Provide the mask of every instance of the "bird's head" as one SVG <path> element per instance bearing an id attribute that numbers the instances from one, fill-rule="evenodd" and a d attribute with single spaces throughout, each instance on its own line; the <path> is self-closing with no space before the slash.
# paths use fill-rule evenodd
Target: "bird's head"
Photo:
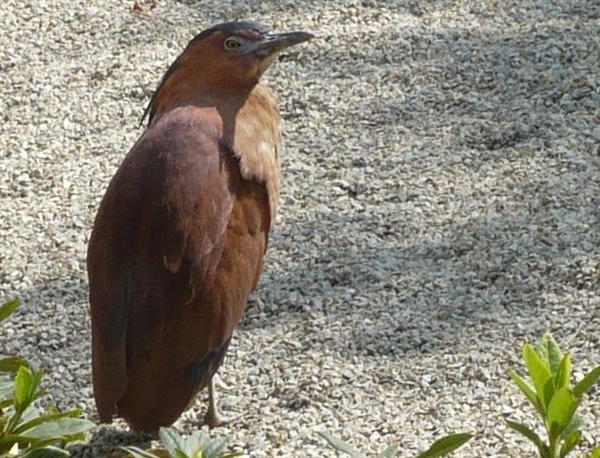
<path id="1" fill-rule="evenodd" d="M 281 51 L 291 46 L 310 40 L 314 36 L 305 32 L 296 32 L 272 34 L 267 32 L 263 26 L 255 23 L 235 22 L 219 25 L 201 33 L 191 42 L 186 51 L 192 54 L 204 55 L 210 59 L 210 67 L 206 71 L 213 74 L 219 84 L 230 84 L 236 86 L 254 86 L 263 74 L 276 59 Z"/>
<path id="2" fill-rule="evenodd" d="M 214 97 L 247 93 L 257 84 L 264 73 L 275 61 L 282 50 L 314 38 L 312 34 L 305 32 L 269 33 L 262 25 L 251 22 L 230 22 L 217 25 L 202 32 L 192 39 L 186 48 L 165 74 L 147 110 L 151 122 L 160 102 L 159 98 L 174 96 L 184 90 L 189 94 L 203 92 Z"/>

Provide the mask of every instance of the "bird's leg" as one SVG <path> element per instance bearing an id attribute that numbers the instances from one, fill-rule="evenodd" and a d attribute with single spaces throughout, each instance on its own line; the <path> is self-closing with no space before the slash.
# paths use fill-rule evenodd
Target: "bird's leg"
<path id="1" fill-rule="evenodd" d="M 204 422 L 211 428 L 218 427 L 230 422 L 232 418 L 225 417 L 219 412 L 217 394 L 215 384 L 215 380 L 214 375 L 210 381 L 208 387 L 209 399 L 209 403 L 207 412 L 204 418 Z"/>

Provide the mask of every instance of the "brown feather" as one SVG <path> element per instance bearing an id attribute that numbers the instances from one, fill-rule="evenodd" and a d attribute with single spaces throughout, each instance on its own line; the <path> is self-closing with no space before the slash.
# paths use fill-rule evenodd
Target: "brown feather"
<path id="1" fill-rule="evenodd" d="M 265 37 L 259 54 L 224 52 L 226 34 L 236 33 L 248 40 L 263 40 L 263 32 L 252 23 L 227 23 L 197 35 L 167 72 L 146 111 L 150 126 L 127 155 L 110 184 L 98 210 L 88 248 L 88 268 L 92 325 L 92 354 L 94 393 L 101 420 L 107 421 L 117 414 L 126 419 L 133 429 L 152 432 L 175 421 L 202 388 L 208 385 L 223 361 L 235 326 L 241 319 L 248 297 L 257 285 L 262 270 L 269 232 L 275 219 L 280 182 L 281 129 L 277 101 L 268 87 L 258 82 L 261 75 L 274 61 L 279 49 L 313 38 L 311 34 L 299 33 Z"/>
<path id="2" fill-rule="evenodd" d="M 110 185 L 100 207 L 89 246 L 88 263 L 93 334 L 94 389 L 101 418 L 107 421 L 114 413 L 123 416 L 135 429 L 153 431 L 176 420 L 196 393 L 206 385 L 218 367 L 220 361 L 205 374 L 194 374 L 194 367 L 217 354 L 228 342 L 243 312 L 248 296 L 256 286 L 263 265 L 268 233 L 273 217 L 267 185 L 255 179 L 251 172 L 242 177 L 240 163 L 243 152 L 233 151 L 215 136 L 215 111 L 188 107 L 175 109 L 152 125 L 127 156 Z"/>
<path id="3" fill-rule="evenodd" d="M 184 52 L 170 67 L 154 95 L 146 111 L 150 124 L 174 108 L 194 105 L 200 107 L 207 108 L 203 112 L 206 122 L 222 140 L 223 144 L 231 148 L 240 159 L 243 176 L 248 179 L 253 178 L 265 183 L 269 191 L 271 212 L 275 215 L 279 197 L 280 179 L 280 153 L 282 141 L 281 120 L 276 96 L 266 84 L 257 82 L 263 71 L 271 65 L 277 56 L 266 58 L 251 75 L 240 73 L 235 60 L 230 62 L 221 57 L 220 33 L 215 33 L 208 38 L 208 44 L 193 39 Z M 218 72 L 206 67 L 205 63 L 214 60 L 222 60 Z M 198 75 L 196 80 L 189 75 Z"/>

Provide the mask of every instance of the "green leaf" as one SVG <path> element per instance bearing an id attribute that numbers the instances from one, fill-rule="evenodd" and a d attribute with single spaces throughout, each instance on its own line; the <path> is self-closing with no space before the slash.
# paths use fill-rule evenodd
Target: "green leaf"
<path id="1" fill-rule="evenodd" d="M 191 434 L 184 439 L 185 447 L 184 452 L 191 457 L 199 456 L 201 458 L 208 458 L 207 450 L 210 446 L 212 442 L 210 436 L 201 430 L 196 430 Z M 215 439 L 215 444 L 219 450 L 221 444 L 221 440 Z M 225 443 L 222 443 L 223 447 L 225 446 Z"/>
<path id="2" fill-rule="evenodd" d="M 184 438 L 180 435 L 172 428 L 161 427 L 159 430 L 159 438 L 162 443 L 167 451 L 174 457 L 176 456 L 177 450 L 185 450 L 186 446 Z"/>
<path id="3" fill-rule="evenodd" d="M 15 443 L 18 443 L 18 436 L 16 436 L 4 434 L 4 435 L 0 436 L 0 457 L 4 458 L 4 454 L 5 454 L 12 448 Z"/>
<path id="4" fill-rule="evenodd" d="M 217 438 L 211 439 L 209 435 L 200 429 L 196 431 L 186 438 L 178 433 L 174 428 L 160 428 L 159 433 L 159 437 L 165 448 L 171 457 L 180 458 L 232 458 L 242 455 L 238 452 L 224 453 L 227 443 L 226 439 L 222 438 Z"/>
<path id="5" fill-rule="evenodd" d="M 212 457 L 216 458 L 220 456 L 225 449 L 227 445 L 227 440 L 224 438 L 216 438 L 208 441 L 203 448 L 201 458 L 212 458 Z"/>
<path id="6" fill-rule="evenodd" d="M 526 426 L 520 423 L 515 422 L 510 420 L 505 420 L 508 426 L 512 429 L 516 431 L 531 441 L 537 448 L 541 457 L 544 458 L 549 457 L 549 447 L 542 440 L 538 435 Z"/>
<path id="7" fill-rule="evenodd" d="M 588 391 L 594 384 L 600 376 L 600 366 L 598 366 L 589 373 L 574 387 L 573 391 L 576 397 L 580 397 Z"/>
<path id="8" fill-rule="evenodd" d="M 396 453 L 399 448 L 400 447 L 396 444 L 392 444 L 388 446 L 388 447 L 378 454 L 376 458 L 392 458 L 396 456 Z"/>
<path id="9" fill-rule="evenodd" d="M 62 458 L 66 456 L 69 456 L 69 452 L 65 450 L 55 447 L 51 447 L 37 448 L 24 454 L 22 458 Z"/>
<path id="10" fill-rule="evenodd" d="M 30 370 L 26 369 L 28 368 L 20 367 L 15 378 L 14 388 L 14 392 L 15 404 L 17 408 L 21 410 L 25 410 L 25 406 L 29 404 L 28 400 L 30 391 L 33 384 L 33 376 Z"/>
<path id="11" fill-rule="evenodd" d="M 534 384 L 538 397 L 541 401 L 542 406 L 544 413 L 547 408 L 547 404 L 549 400 L 546 396 L 553 394 L 547 392 L 548 381 L 552 380 L 552 376 L 549 368 L 543 360 L 538 355 L 530 344 L 526 343 L 523 349 L 523 356 L 531 378 Z"/>
<path id="12" fill-rule="evenodd" d="M 536 352 L 549 369 L 552 375 L 555 376 L 559 369 L 560 364 L 563 359 L 563 355 L 561 350 L 557 343 L 551 334 L 547 331 L 542 337 L 536 348 Z"/>
<path id="13" fill-rule="evenodd" d="M 86 430 L 95 425 L 85 420 L 87 424 L 83 424 L 82 428 L 74 429 L 73 420 L 82 420 L 78 419 L 69 418 L 56 421 L 61 423 L 68 419 L 68 424 L 62 424 L 55 430 L 51 429 L 52 425 L 46 424 L 42 425 L 27 432 L 27 434 L 11 434 L 0 437 L 0 455 L 3 450 L 10 449 L 14 443 L 18 443 L 22 449 L 29 447 L 30 450 L 41 448 L 56 444 L 58 442 L 71 442 L 75 440 L 81 440 L 85 438 L 82 430 Z"/>
<path id="14" fill-rule="evenodd" d="M 10 398 L 11 405 L 13 401 L 14 386 L 14 382 L 12 378 L 4 375 L 0 374 L 0 401 Z"/>
<path id="15" fill-rule="evenodd" d="M 544 387 L 543 396 L 543 401 L 542 401 L 546 407 L 546 417 L 547 415 L 548 406 L 555 393 L 554 380 L 552 377 L 548 379 Z"/>
<path id="16" fill-rule="evenodd" d="M 15 378 L 14 389 L 14 399 L 17 412 L 22 413 L 36 398 L 38 394 L 38 390 L 43 374 L 43 370 L 33 371 L 26 367 L 22 366 L 18 370 Z"/>
<path id="17" fill-rule="evenodd" d="M 75 409 L 65 412 L 57 412 L 49 414 L 41 415 L 37 414 L 31 419 L 27 421 L 21 423 L 14 431 L 15 434 L 23 433 L 43 423 L 55 421 L 62 418 L 77 418 L 81 413 L 79 409 Z M 92 428 L 95 424 L 88 422 Z"/>
<path id="18" fill-rule="evenodd" d="M 30 407 L 37 394 L 37 387 L 42 376 L 37 377 L 38 374 L 33 372 L 27 367 L 21 366 L 18 370 L 14 382 L 13 404 L 14 412 L 4 429 L 6 433 L 11 434 L 20 422 L 24 414 Z"/>
<path id="19" fill-rule="evenodd" d="M 123 446 L 119 448 L 123 450 L 124 450 L 135 458 L 157 458 L 157 455 L 147 451 L 145 451 L 139 448 L 134 446 L 130 446 L 124 447 Z"/>
<path id="20" fill-rule="evenodd" d="M 22 435 L 18 435 L 8 434 L 0 437 L 0 454 L 4 450 L 10 449 L 14 444 L 18 444 L 21 449 L 32 448 L 42 448 L 53 444 L 57 441 L 56 437 L 49 440 L 39 440 L 33 437 Z"/>
<path id="21" fill-rule="evenodd" d="M 591 452 L 588 458 L 600 458 L 600 445 L 596 447 L 591 451 Z"/>
<path id="22" fill-rule="evenodd" d="M 566 438 L 561 447 L 559 457 L 562 458 L 566 457 L 578 444 L 581 438 L 582 434 L 580 430 L 575 430 Z"/>
<path id="23" fill-rule="evenodd" d="M 27 407 L 27 409 L 23 412 L 22 412 L 18 423 L 16 424 L 13 432 L 16 432 L 17 426 L 30 421 L 40 416 L 41 412 L 34 403 Z"/>
<path id="24" fill-rule="evenodd" d="M 18 371 L 19 367 L 23 366 L 30 368 L 29 364 L 27 360 L 21 357 L 17 356 L 11 356 L 0 359 L 0 372 L 5 372 L 14 373 Z"/>
<path id="25" fill-rule="evenodd" d="M 54 446 L 59 442 L 63 442 L 58 438 L 52 438 L 38 439 L 30 437 L 26 437 L 30 444 L 26 451 L 28 452 L 34 450 L 47 448 L 56 449 L 61 449 Z M 24 436 L 19 436 L 22 437 Z"/>
<path id="26" fill-rule="evenodd" d="M 69 418 L 60 418 L 42 423 L 32 428 L 27 431 L 27 436 L 42 439 L 55 437 L 64 440 L 70 441 L 73 439 L 78 439 L 84 437 L 83 434 L 93 428 L 95 424 L 86 419 L 80 418 Z"/>
<path id="27" fill-rule="evenodd" d="M 571 376 L 572 367 L 571 356 L 570 354 L 566 354 L 560 363 L 556 373 L 554 377 L 554 385 L 555 389 L 565 388 L 569 388 L 569 384 Z"/>
<path id="28" fill-rule="evenodd" d="M 575 412 L 566 429 L 562 432 L 561 438 L 564 439 L 570 435 L 572 433 L 577 430 L 581 428 L 583 424 L 583 421 L 581 417 L 576 413 Z"/>
<path id="29" fill-rule="evenodd" d="M 545 413 L 541 404 L 540 400 L 531 385 L 524 380 L 519 374 L 514 371 L 510 371 L 510 376 L 519 389 L 523 392 L 528 399 L 534 406 L 539 413 L 544 417 Z"/>
<path id="30" fill-rule="evenodd" d="M 563 431 L 567 428 L 579 403 L 578 399 L 573 395 L 572 391 L 566 388 L 561 388 L 555 392 L 548 406 L 547 420 L 547 424 L 554 438 L 556 434 L 561 435 Z"/>
<path id="31" fill-rule="evenodd" d="M 0 306 L 0 322 L 1 322 L 8 318 L 20 305 L 20 300 L 17 298 L 14 299 L 5 303 Z"/>
<path id="32" fill-rule="evenodd" d="M 467 433 L 459 433 L 447 436 L 434 442 L 428 450 L 418 455 L 417 458 L 438 458 L 449 454 L 469 441 L 473 436 L 473 434 Z"/>
<path id="33" fill-rule="evenodd" d="M 347 443 L 336 437 L 331 435 L 326 432 L 322 431 L 317 433 L 322 437 L 334 448 L 339 451 L 347 454 L 354 458 L 367 458 L 364 454 Z"/>
<path id="34" fill-rule="evenodd" d="M 54 457 L 56 452 L 61 450 L 60 448 L 52 446 L 57 440 L 49 441 L 40 441 L 36 442 L 35 439 L 27 437 L 11 435 L 12 436 L 4 436 L 0 442 L 0 456 L 5 457 L 5 453 L 14 448 L 18 448 L 19 452 L 18 457 L 30 457 L 34 452 L 38 453 L 37 450 L 44 451 L 49 451 L 48 455 L 43 453 L 34 455 L 44 457 L 49 456 Z M 59 456 L 65 456 L 69 454 L 66 451 L 62 450 L 62 454 Z"/>

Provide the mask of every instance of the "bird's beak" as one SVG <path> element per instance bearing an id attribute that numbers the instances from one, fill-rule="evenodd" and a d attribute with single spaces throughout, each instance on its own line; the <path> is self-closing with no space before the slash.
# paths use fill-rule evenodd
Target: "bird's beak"
<path id="1" fill-rule="evenodd" d="M 250 51 L 262 57 L 266 57 L 281 51 L 286 48 L 296 45 L 314 38 L 314 35 L 306 32 L 288 32 L 290 33 L 272 34 L 267 34 L 262 38 L 254 43 L 253 49 Z"/>

